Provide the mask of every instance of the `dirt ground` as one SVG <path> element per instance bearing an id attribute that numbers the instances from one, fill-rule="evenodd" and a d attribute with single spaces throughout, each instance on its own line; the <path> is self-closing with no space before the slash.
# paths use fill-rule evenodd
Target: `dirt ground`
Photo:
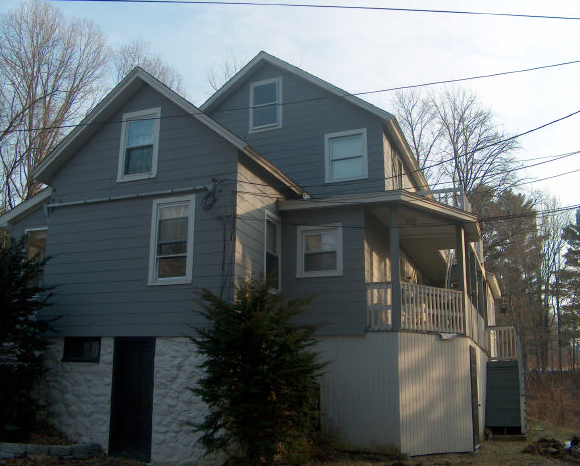
<path id="1" fill-rule="evenodd" d="M 533 420 L 529 420 L 527 439 L 513 440 L 501 440 L 498 436 L 486 441 L 479 450 L 473 453 L 425 456 L 410 458 L 395 458 L 377 455 L 331 451 L 326 452 L 325 459 L 310 462 L 303 466 L 497 466 L 551 466 L 576 464 L 580 465 L 580 461 L 553 458 L 521 452 L 526 446 L 541 438 L 553 438 L 561 442 L 569 441 L 577 432 L 564 428 Z M 0 460 L 0 465 L 11 466 L 143 466 L 144 463 L 125 459 L 111 458 L 106 456 L 84 460 L 66 460 L 42 456 L 31 457 L 11 460 Z"/>

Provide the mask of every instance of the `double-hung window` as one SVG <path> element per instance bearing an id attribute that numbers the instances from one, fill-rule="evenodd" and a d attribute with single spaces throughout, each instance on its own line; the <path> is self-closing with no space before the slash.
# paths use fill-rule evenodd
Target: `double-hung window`
<path id="1" fill-rule="evenodd" d="M 368 178 L 367 144 L 367 132 L 365 128 L 355 130 L 326 134 L 324 138 L 325 148 L 325 178 L 326 182 L 335 182 Z"/>
<path id="2" fill-rule="evenodd" d="M 150 253 L 149 278 L 149 285 L 166 284 L 189 283 L 192 279 L 193 251 L 193 233 L 195 196 L 191 195 L 153 201 L 153 208 Z"/>
<path id="3" fill-rule="evenodd" d="M 265 223 L 265 256 L 264 258 L 265 268 L 264 272 L 266 277 L 270 282 L 274 290 L 280 290 L 280 225 L 279 218 L 266 210 Z"/>
<path id="4" fill-rule="evenodd" d="M 282 125 L 282 78 L 280 77 L 253 83 L 250 86 L 250 112 L 249 116 L 250 126 L 250 132 L 254 132 L 271 129 L 280 128 Z"/>
<path id="5" fill-rule="evenodd" d="M 155 177 L 157 172 L 158 144 L 159 138 L 160 116 L 160 108 L 156 108 L 125 114 L 123 118 L 119 160 L 117 181 L 128 181 Z"/>
<path id="6" fill-rule="evenodd" d="M 341 225 L 330 225 L 322 227 L 299 226 L 297 232 L 298 251 L 297 260 L 297 277 L 303 277 L 332 276 L 342 275 L 343 271 L 343 258 L 342 229 Z"/>

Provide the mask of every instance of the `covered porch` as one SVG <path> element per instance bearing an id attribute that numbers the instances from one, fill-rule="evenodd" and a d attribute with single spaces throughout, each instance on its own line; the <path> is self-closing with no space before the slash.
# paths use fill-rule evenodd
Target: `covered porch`
<path id="1" fill-rule="evenodd" d="M 453 335 L 464 335 L 471 338 L 483 347 L 487 347 L 485 329 L 493 317 L 493 294 L 484 270 L 480 239 L 480 233 L 476 217 L 471 213 L 410 193 L 402 193 L 399 202 L 367 204 L 367 241 L 370 252 L 388 250 L 388 263 L 387 280 L 377 280 L 377 273 L 367 274 L 366 289 L 367 331 L 397 331 L 428 332 Z M 382 234 L 377 234 L 377 229 L 383 229 Z M 381 242 L 389 243 L 382 249 Z M 366 269 L 375 267 L 371 263 Z"/>

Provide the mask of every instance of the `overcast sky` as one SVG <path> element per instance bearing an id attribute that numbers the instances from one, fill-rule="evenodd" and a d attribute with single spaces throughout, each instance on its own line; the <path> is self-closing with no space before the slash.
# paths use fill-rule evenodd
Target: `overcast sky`
<path id="1" fill-rule="evenodd" d="M 108 36 L 112 46 L 140 38 L 150 42 L 154 51 L 159 54 L 181 74 L 189 97 L 195 105 L 200 105 L 212 92 L 207 79 L 207 70 L 219 67 L 228 55 L 248 61 L 261 50 L 274 55 L 352 93 L 364 92 L 415 84 L 496 73 L 580 60 L 580 20 L 566 20 L 437 13 L 278 7 L 267 6 L 119 3 L 100 1 L 60 1 L 54 3 L 67 14 L 92 18 Z M 476 92 L 483 105 L 492 109 L 501 125 L 510 133 L 522 133 L 580 110 L 580 63 L 542 70 L 465 82 L 461 86 Z M 580 2 L 573 0 L 544 1 L 484 0 L 479 1 L 419 0 L 411 1 L 381 0 L 311 0 L 313 4 L 371 6 L 575 17 L 580 19 Z M 580 114 L 522 137 L 518 158 L 526 165 L 548 160 L 557 155 L 580 150 Z M 558 198 L 563 206 L 580 204 L 580 154 L 525 170 L 520 174 L 530 180 L 554 176 L 551 180 L 530 182 L 521 188 L 542 190 Z M 387 111 L 391 110 L 392 91 L 360 96 Z M 0 13 L 16 6 L 21 2 L 2 0 Z M 579 172 L 557 176 L 575 170 Z"/>

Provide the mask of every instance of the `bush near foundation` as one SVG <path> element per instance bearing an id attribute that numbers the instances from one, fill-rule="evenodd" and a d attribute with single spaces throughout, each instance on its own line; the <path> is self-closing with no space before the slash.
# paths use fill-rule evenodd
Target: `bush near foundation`
<path id="1" fill-rule="evenodd" d="M 228 465 L 272 465 L 282 461 L 300 463 L 308 456 L 309 434 L 316 425 L 318 392 L 316 381 L 325 365 L 319 362 L 313 346 L 317 343 L 313 335 L 318 326 L 293 324 L 290 320 L 303 312 L 304 306 L 310 302 L 310 298 L 291 300 L 272 292 L 267 282 L 258 279 L 246 281 L 236 289 L 236 297 L 233 303 L 226 302 L 207 290 L 201 292 L 203 314 L 208 322 L 207 328 L 197 329 L 198 335 L 193 341 L 204 360 L 202 366 L 204 373 L 193 390 L 208 406 L 208 413 L 203 422 L 194 426 L 201 435 L 199 442 L 208 454 L 225 454 Z"/>
<path id="2" fill-rule="evenodd" d="M 27 431 L 34 423 L 37 407 L 32 392 L 43 371 L 43 352 L 48 344 L 41 334 L 49 329 L 50 322 L 36 318 L 38 311 L 49 305 L 50 289 L 39 284 L 45 261 L 37 258 L 28 258 L 25 249 L 25 239 L 0 247 L 0 376 L 0 434 L 4 430 L 18 430 L 22 433 Z"/>

